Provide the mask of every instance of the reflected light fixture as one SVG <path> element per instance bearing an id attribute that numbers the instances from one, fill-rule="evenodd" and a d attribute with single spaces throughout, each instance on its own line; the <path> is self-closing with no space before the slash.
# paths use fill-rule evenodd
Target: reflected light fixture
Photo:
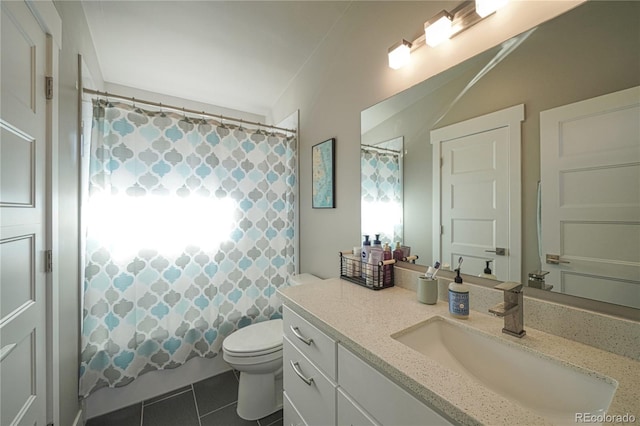
<path id="1" fill-rule="evenodd" d="M 476 0 L 476 12 L 482 19 L 493 13 L 499 9 L 507 4 L 508 0 Z"/>
<path id="2" fill-rule="evenodd" d="M 427 45 L 434 47 L 449 39 L 452 34 L 452 28 L 453 16 L 446 11 L 443 10 L 424 24 L 425 37 L 425 41 Z"/>
<path id="3" fill-rule="evenodd" d="M 403 39 L 401 42 L 395 44 L 388 49 L 389 67 L 395 69 L 399 69 L 408 63 L 410 59 L 411 51 L 415 50 L 425 44 L 434 47 L 451 38 L 474 25 L 493 13 L 498 9 L 507 4 L 509 0 L 467 0 L 454 9 L 450 12 L 444 10 L 431 18 L 424 25 L 424 32 L 411 42 Z"/>
<path id="4" fill-rule="evenodd" d="M 395 44 L 388 50 L 389 67 L 393 69 L 398 69 L 404 66 L 409 62 L 410 58 L 412 43 L 404 39 L 402 41 Z"/>

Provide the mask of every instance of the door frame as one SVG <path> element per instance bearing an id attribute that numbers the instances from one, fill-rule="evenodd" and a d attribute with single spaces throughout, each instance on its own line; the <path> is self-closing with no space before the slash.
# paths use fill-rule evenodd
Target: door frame
<path id="1" fill-rule="evenodd" d="M 59 131 L 58 127 L 59 117 L 59 53 L 62 48 L 62 20 L 52 0 L 23 0 L 47 37 L 47 58 L 45 66 L 45 75 L 53 78 L 53 98 L 46 101 L 46 108 L 45 117 L 46 121 L 45 138 L 46 145 L 45 164 L 45 192 L 46 204 L 45 243 L 46 249 L 52 251 L 52 260 L 51 271 L 46 274 L 46 362 L 46 423 L 60 424 L 59 365 L 59 293 L 58 260 L 59 256 L 58 245 L 58 139 Z"/>
<path id="2" fill-rule="evenodd" d="M 441 210 L 442 196 L 441 184 L 442 152 L 441 145 L 447 141 L 461 137 L 505 127 L 509 129 L 509 204 L 509 252 L 510 276 L 508 280 L 521 281 L 522 256 L 521 227 L 522 219 L 521 184 L 521 123 L 525 117 L 525 108 L 523 103 L 511 107 L 467 120 L 437 129 L 431 131 L 430 136 L 432 147 L 432 171 L 433 175 L 432 194 L 432 233 L 434 237 L 432 241 L 432 248 L 434 259 L 440 259 L 442 250 L 441 236 L 442 218 Z"/>

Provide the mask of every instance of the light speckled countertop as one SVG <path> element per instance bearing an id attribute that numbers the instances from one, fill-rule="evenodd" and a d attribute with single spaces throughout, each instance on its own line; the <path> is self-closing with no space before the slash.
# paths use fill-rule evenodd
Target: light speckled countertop
<path id="1" fill-rule="evenodd" d="M 494 338 L 509 341 L 521 345 L 527 350 L 541 353 L 614 379 L 618 382 L 618 388 L 607 414 L 632 414 L 640 423 L 640 362 L 580 343 L 530 328 L 525 324 L 527 335 L 521 339 L 502 334 L 503 319 L 472 310 L 468 320 L 456 320 L 449 316 L 447 303 L 440 300 L 436 305 L 419 304 L 413 292 L 397 286 L 376 292 L 337 278 L 299 286 L 280 289 L 279 293 L 285 304 L 342 344 L 353 351 L 417 397 L 443 413 L 456 422 L 468 425 L 521 425 L 550 424 L 548 420 L 497 394 L 471 379 L 463 377 L 390 337 L 392 334 L 437 315 L 459 322 L 489 334 Z"/>

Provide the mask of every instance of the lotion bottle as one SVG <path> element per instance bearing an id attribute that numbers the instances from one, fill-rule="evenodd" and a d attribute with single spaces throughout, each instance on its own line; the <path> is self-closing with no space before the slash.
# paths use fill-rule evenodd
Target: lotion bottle
<path id="1" fill-rule="evenodd" d="M 393 259 L 397 261 L 398 262 L 403 260 L 404 254 L 401 248 L 400 242 L 398 242 L 397 241 L 396 246 L 393 252 Z"/>
<path id="2" fill-rule="evenodd" d="M 380 234 L 375 234 L 375 238 L 373 242 L 372 247 L 382 249 L 382 246 L 380 238 L 379 240 Z"/>
<path id="3" fill-rule="evenodd" d="M 371 243 L 369 235 L 364 235 L 365 239 L 362 244 L 361 257 L 361 277 L 366 279 L 367 275 L 367 269 L 368 269 L 367 265 L 369 261 L 369 257 L 371 250 Z"/>
<path id="4" fill-rule="evenodd" d="M 453 282 L 450 283 L 448 287 L 449 299 L 449 312 L 453 317 L 461 319 L 468 319 L 469 313 L 469 288 L 463 281 L 460 275 L 460 268 L 455 269 L 457 274 Z"/>
<path id="5" fill-rule="evenodd" d="M 383 284 L 386 286 L 392 284 L 392 265 L 383 265 Z M 386 242 L 383 248 L 383 259 L 384 261 L 392 259 L 392 253 L 389 246 Z"/>

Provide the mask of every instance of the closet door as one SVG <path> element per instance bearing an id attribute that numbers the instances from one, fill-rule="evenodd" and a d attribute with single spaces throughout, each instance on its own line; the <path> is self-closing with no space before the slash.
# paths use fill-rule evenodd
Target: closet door
<path id="1" fill-rule="evenodd" d="M 540 112 L 541 138 L 542 234 L 542 268 L 550 272 L 545 281 L 554 286 L 553 290 L 576 296 L 589 298 L 636 308 L 640 307 L 640 86 Z M 549 256 L 557 256 L 556 260 L 545 260 Z"/>
<path id="2" fill-rule="evenodd" d="M 46 217 L 45 195 L 46 115 L 45 85 L 46 35 L 24 2 L 3 2 L 1 4 L 1 54 L 0 177 L 0 385 L 0 425 L 44 425 L 46 417 L 46 393 L 45 263 L 44 258 Z"/>

